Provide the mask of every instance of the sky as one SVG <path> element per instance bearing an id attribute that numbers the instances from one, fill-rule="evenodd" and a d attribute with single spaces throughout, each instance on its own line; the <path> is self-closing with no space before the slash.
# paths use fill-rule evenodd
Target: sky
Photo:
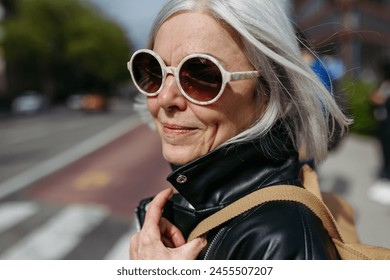
<path id="1" fill-rule="evenodd" d="M 137 49 L 145 47 L 146 40 L 153 21 L 157 14 L 164 4 L 170 0 L 86 0 L 94 4 L 108 16 L 124 28 L 128 35 L 128 37 L 132 42 L 135 49 Z M 282 4 L 288 6 L 289 0 L 276 0 L 282 2 Z"/>
<path id="2" fill-rule="evenodd" d="M 88 0 L 93 4 L 103 11 L 103 13 L 116 22 L 126 31 L 136 50 L 137 49 L 145 47 L 146 40 L 153 21 L 155 17 L 164 4 L 168 2 L 168 0 L 99 0 Z"/>

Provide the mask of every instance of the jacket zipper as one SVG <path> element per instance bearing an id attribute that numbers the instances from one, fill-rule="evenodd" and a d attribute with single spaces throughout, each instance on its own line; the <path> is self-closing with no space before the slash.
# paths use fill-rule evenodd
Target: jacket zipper
<path id="1" fill-rule="evenodd" d="M 206 260 L 210 259 L 209 258 L 209 255 L 211 250 L 217 241 L 218 241 L 222 234 L 226 229 L 226 227 L 224 227 L 220 229 L 215 236 L 208 247 L 203 259 Z"/>

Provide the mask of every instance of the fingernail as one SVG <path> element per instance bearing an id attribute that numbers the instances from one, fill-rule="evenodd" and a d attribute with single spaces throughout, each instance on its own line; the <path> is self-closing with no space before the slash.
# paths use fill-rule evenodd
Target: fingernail
<path id="1" fill-rule="evenodd" d="M 174 189 L 172 188 L 168 188 L 170 189 L 170 193 L 169 198 L 171 198 L 174 194 Z"/>
<path id="2" fill-rule="evenodd" d="M 204 237 L 200 237 L 198 238 L 199 240 L 200 245 L 204 247 L 205 246 L 207 245 L 207 241 Z"/>

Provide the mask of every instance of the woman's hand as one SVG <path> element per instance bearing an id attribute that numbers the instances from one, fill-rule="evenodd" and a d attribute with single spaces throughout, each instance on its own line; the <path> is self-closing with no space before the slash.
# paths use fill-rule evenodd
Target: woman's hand
<path id="1" fill-rule="evenodd" d="M 180 230 L 166 219 L 162 217 L 162 211 L 165 204 L 173 193 L 173 189 L 169 188 L 158 193 L 154 199 L 149 203 L 146 214 L 144 224 L 140 232 L 132 237 L 130 243 L 130 258 L 134 260 L 167 259 L 186 259 L 188 260 L 195 259 L 208 242 L 203 238 L 197 238 L 188 243 L 187 244 Z"/>

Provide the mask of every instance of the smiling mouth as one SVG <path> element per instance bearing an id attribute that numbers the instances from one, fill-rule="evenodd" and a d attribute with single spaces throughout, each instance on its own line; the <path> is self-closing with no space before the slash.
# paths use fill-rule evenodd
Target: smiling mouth
<path id="1" fill-rule="evenodd" d="M 196 128 L 191 127 L 187 127 L 175 125 L 167 124 L 163 124 L 163 130 L 166 135 L 184 135 L 194 131 Z"/>

